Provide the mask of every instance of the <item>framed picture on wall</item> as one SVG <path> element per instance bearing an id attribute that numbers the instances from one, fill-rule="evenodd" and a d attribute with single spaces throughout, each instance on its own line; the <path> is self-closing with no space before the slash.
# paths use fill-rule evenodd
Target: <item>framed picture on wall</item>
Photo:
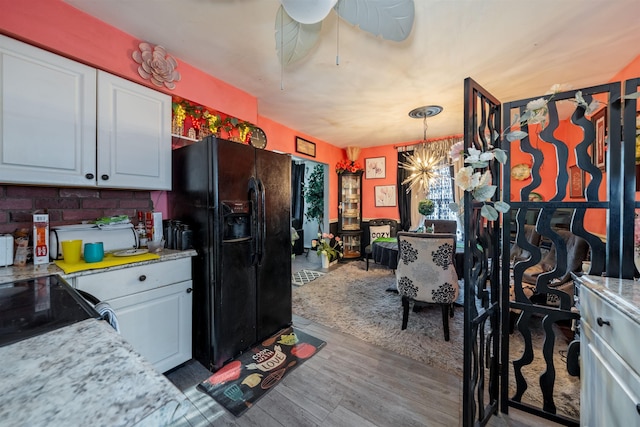
<path id="1" fill-rule="evenodd" d="M 396 185 L 385 185 L 381 186 L 374 186 L 375 202 L 375 206 L 378 207 L 396 206 Z"/>
<path id="2" fill-rule="evenodd" d="M 365 159 L 365 179 L 378 179 L 385 178 L 386 172 L 386 157 L 377 157 L 375 158 L 369 158 Z"/>
<path id="3" fill-rule="evenodd" d="M 578 166 L 574 165 L 569 167 L 569 176 L 570 192 L 569 194 L 570 198 L 584 198 L 584 175 L 582 170 Z"/>
<path id="4" fill-rule="evenodd" d="M 295 146 L 296 152 L 304 154 L 316 158 L 316 147 L 315 143 L 311 142 L 300 137 L 296 137 Z"/>
<path id="5" fill-rule="evenodd" d="M 593 162 L 600 170 L 605 170 L 606 166 L 606 149 L 607 127 L 607 109 L 605 107 L 593 115 L 592 119 L 595 129 L 595 142 L 593 151 Z"/>

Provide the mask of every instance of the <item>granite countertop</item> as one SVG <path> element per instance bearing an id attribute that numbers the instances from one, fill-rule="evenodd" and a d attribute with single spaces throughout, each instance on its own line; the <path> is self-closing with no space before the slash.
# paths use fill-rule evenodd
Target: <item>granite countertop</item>
<path id="1" fill-rule="evenodd" d="M 636 322 L 640 324 L 640 282 L 630 279 L 624 279 L 587 275 L 573 276 L 581 285 L 586 287 L 616 307 Z"/>
<path id="2" fill-rule="evenodd" d="M 67 274 L 52 262 L 48 264 L 36 265 L 30 264 L 24 267 L 12 266 L 4 267 L 0 267 L 0 283 L 6 283 L 20 280 L 24 280 L 47 275 L 58 275 L 65 279 L 107 271 L 111 271 L 126 268 L 133 266 L 143 265 L 183 258 L 196 256 L 197 252 L 192 249 L 183 251 L 179 250 L 165 249 L 159 253 L 161 259 L 137 262 L 105 268 L 88 270 Z"/>
<path id="3" fill-rule="evenodd" d="M 156 371 L 151 364 L 135 352 L 131 346 L 104 321 L 88 319 L 66 327 L 0 348 L 0 419 L 4 425 L 19 426 L 70 426 L 74 425 L 93 426 L 162 426 L 172 424 L 186 413 L 190 404 L 185 396 L 165 377 Z"/>

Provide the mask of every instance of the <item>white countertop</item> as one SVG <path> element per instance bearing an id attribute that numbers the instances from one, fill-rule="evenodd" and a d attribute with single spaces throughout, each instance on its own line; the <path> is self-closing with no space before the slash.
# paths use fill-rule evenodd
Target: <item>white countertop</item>
<path id="1" fill-rule="evenodd" d="M 588 288 L 616 307 L 625 314 L 634 320 L 635 322 L 640 323 L 640 282 L 632 279 L 624 279 L 587 275 L 574 276 L 577 281 L 583 286 Z"/>
<path id="2" fill-rule="evenodd" d="M 161 259 L 138 262 L 100 269 L 87 270 L 75 273 L 66 274 L 52 262 L 48 264 L 38 265 L 29 264 L 23 267 L 14 266 L 0 267 L 0 283 L 6 283 L 20 280 L 24 280 L 47 275 L 58 275 L 65 279 L 92 274 L 99 272 L 116 270 L 138 265 L 150 264 L 160 262 L 187 257 L 197 256 L 197 252 L 193 249 L 181 251 L 180 250 L 165 249 L 159 253 Z"/>
<path id="3" fill-rule="evenodd" d="M 155 426 L 170 425 L 185 414 L 190 404 L 184 395 L 165 377 L 156 371 L 151 364 L 135 352 L 131 346 L 104 321 L 89 319 L 66 327 L 0 348 L 0 424 L 10 426 Z"/>

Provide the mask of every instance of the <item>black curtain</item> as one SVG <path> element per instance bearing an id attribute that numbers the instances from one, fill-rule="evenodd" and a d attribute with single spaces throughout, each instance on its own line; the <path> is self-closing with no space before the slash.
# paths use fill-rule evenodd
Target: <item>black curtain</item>
<path id="1" fill-rule="evenodd" d="M 402 183 L 410 174 L 408 171 L 401 167 L 397 167 L 397 172 L 398 203 L 400 219 L 399 229 L 407 232 L 411 226 L 411 194 L 407 193 L 408 185 L 402 185 Z M 409 152 L 398 152 L 398 164 L 407 162 L 407 159 L 411 153 Z"/>
<path id="2" fill-rule="evenodd" d="M 305 171 L 305 163 L 300 163 L 292 162 L 291 175 L 291 195 L 292 199 L 291 206 L 291 212 L 292 220 L 297 220 L 297 227 L 301 228 L 303 223 L 304 205 L 303 191 Z"/>

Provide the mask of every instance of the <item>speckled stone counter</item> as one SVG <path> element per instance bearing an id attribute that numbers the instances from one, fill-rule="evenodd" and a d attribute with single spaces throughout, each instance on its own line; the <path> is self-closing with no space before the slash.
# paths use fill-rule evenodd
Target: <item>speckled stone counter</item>
<path id="1" fill-rule="evenodd" d="M 633 280 L 587 275 L 573 276 L 581 285 L 588 288 L 640 324 L 640 282 Z"/>
<path id="2" fill-rule="evenodd" d="M 0 424 L 10 426 L 155 426 L 170 425 L 185 414 L 190 404 L 184 395 L 149 363 L 135 352 L 131 346 L 104 321 L 89 319 L 72 325 L 0 348 Z"/>
<path id="3" fill-rule="evenodd" d="M 186 250 L 184 251 L 165 249 L 159 253 L 161 259 L 133 263 L 100 269 L 87 270 L 75 273 L 66 274 L 58 267 L 53 262 L 48 264 L 36 266 L 32 264 L 22 267 L 12 266 L 4 267 L 0 267 L 0 283 L 5 283 L 42 276 L 55 274 L 67 279 L 84 275 L 93 274 L 99 272 L 116 270 L 126 268 L 133 266 L 149 264 L 187 257 L 191 257 L 197 255 L 196 250 Z"/>

